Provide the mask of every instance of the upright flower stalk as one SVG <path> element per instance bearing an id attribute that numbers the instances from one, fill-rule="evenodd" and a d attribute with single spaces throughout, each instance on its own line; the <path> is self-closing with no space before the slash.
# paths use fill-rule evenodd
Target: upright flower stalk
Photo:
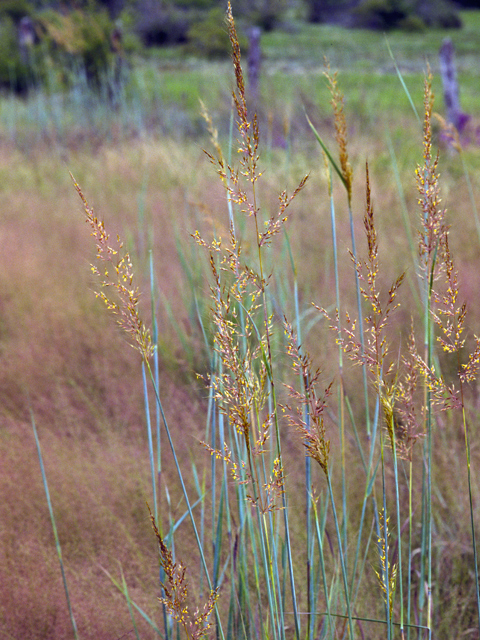
<path id="1" fill-rule="evenodd" d="M 431 602 L 432 527 L 431 522 L 431 476 L 433 433 L 433 408 L 437 406 L 440 410 L 457 409 L 461 411 L 465 442 L 471 527 L 476 583 L 476 598 L 480 630 L 480 604 L 479 581 L 471 481 L 470 450 L 468 423 L 464 397 L 465 383 L 474 381 L 478 376 L 480 361 L 480 339 L 475 335 L 475 346 L 466 363 L 461 363 L 461 351 L 465 344 L 464 332 L 467 309 L 466 304 L 459 301 L 458 277 L 449 246 L 449 228 L 445 221 L 446 210 L 441 206 L 438 166 L 438 155 L 433 159 L 431 122 L 433 106 L 433 94 L 431 88 L 431 74 L 425 81 L 424 103 L 425 109 L 424 132 L 424 165 L 417 168 L 417 181 L 422 218 L 422 226 L 419 245 L 420 261 L 424 283 L 425 307 L 425 343 L 423 357 L 413 350 L 413 358 L 417 368 L 424 380 L 424 398 L 427 439 L 425 456 L 426 460 L 427 484 L 425 529 L 428 542 L 427 594 L 429 606 Z M 456 355 L 457 367 L 457 380 L 448 386 L 433 358 L 435 325 L 438 330 L 437 341 L 444 352 Z M 431 606 L 428 610 L 427 626 L 431 629 Z"/>
<path id="2" fill-rule="evenodd" d="M 236 211 L 230 221 L 229 237 L 207 242 L 196 231 L 195 238 L 208 252 L 213 282 L 212 286 L 213 318 L 216 331 L 213 343 L 221 365 L 211 378 L 217 404 L 243 444 L 238 451 L 233 451 L 226 445 L 217 449 L 208 446 L 211 452 L 228 464 L 235 479 L 247 485 L 247 497 L 255 508 L 260 529 L 260 542 L 272 636 L 280 640 L 285 637 L 283 603 L 278 572 L 276 514 L 280 510 L 283 514 L 296 637 L 300 636 L 300 624 L 297 611 L 286 498 L 272 347 L 272 328 L 273 318 L 267 293 L 270 276 L 266 274 L 264 253 L 282 230 L 288 218 L 287 208 L 306 183 L 306 176 L 290 196 L 285 191 L 279 194 L 277 211 L 265 220 L 258 203 L 258 182 L 262 175 L 259 165 L 259 130 L 257 116 L 248 114 L 245 85 L 241 62 L 241 53 L 230 3 L 227 12 L 227 23 L 231 45 L 236 88 L 233 92 L 233 103 L 236 116 L 238 166 L 228 164 L 218 145 L 214 144 L 216 155 L 207 154 L 217 171 Z M 256 250 L 255 263 L 249 264 L 243 254 L 242 242 L 237 233 L 234 217 L 242 214 L 252 220 L 252 233 Z M 274 438 L 275 453 L 266 467 L 268 444 Z"/>

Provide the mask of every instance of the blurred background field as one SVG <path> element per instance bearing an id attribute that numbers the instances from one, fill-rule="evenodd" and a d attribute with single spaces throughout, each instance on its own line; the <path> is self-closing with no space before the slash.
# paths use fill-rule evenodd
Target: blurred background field
<path id="1" fill-rule="evenodd" d="M 93 83 L 85 67 L 72 57 L 67 79 L 59 77 L 58 60 L 21 85 L 12 67 L 0 97 L 0 169 L 2 266 L 0 273 L 0 554 L 0 636 L 31 640 L 71 637 L 71 630 L 31 426 L 31 409 L 39 432 L 79 637 L 105 640 L 135 637 L 125 600 L 104 570 L 119 580 L 123 570 L 132 598 L 154 619 L 160 621 L 157 552 L 145 503 L 151 496 L 140 361 L 95 296 L 90 264 L 95 261 L 95 248 L 69 173 L 73 175 L 114 238 L 118 232 L 131 252 L 145 319 L 150 319 L 150 255 L 154 263 L 156 312 L 159 329 L 160 386 L 174 435 L 193 493 L 198 496 L 210 458 L 200 445 L 207 419 L 207 389 L 197 374 L 206 374 L 209 361 L 198 317 L 208 326 L 209 300 L 207 265 L 190 235 L 198 228 L 205 237 L 227 234 L 228 216 L 224 189 L 204 153 L 212 145 L 198 100 L 204 101 L 228 158 L 232 114 L 231 93 L 234 83 L 228 49 L 209 60 L 188 43 L 146 48 L 134 32 L 124 40 L 125 60 L 118 78 L 107 65 Z M 323 158 L 305 117 L 306 112 L 325 141 L 334 149 L 334 124 L 323 69 L 326 56 L 344 94 L 354 180 L 355 228 L 363 252 L 364 161 L 369 160 L 384 286 L 406 270 L 404 298 L 394 326 L 400 341 L 408 336 L 411 309 L 416 305 L 414 256 L 408 238 L 417 238 L 418 220 L 415 166 L 422 161 L 422 129 L 398 77 L 383 32 L 305 21 L 308 7 L 288 7 L 276 27 L 261 34 L 262 60 L 259 101 L 262 208 L 275 209 L 279 190 L 295 188 L 302 176 L 310 172 L 308 184 L 292 206 L 289 237 L 297 271 L 305 344 L 322 370 L 338 356 L 326 322 L 312 312 L 311 301 L 330 310 L 334 304 L 334 276 L 329 221 L 329 204 Z M 462 28 L 431 28 L 418 22 L 388 31 L 387 40 L 418 113 L 422 113 L 423 81 L 428 63 L 434 73 L 435 110 L 445 115 L 437 54 L 445 36 L 454 42 L 463 110 L 471 115 L 461 156 L 441 141 L 440 129 L 434 131 L 439 146 L 443 201 L 448 210 L 451 250 L 457 261 L 461 290 L 469 309 L 468 346 L 480 331 L 480 237 L 469 187 L 478 203 L 480 102 L 480 11 L 457 11 Z M 461 462 L 462 432 L 456 424 L 449 434 L 441 430 L 436 491 L 440 514 L 435 524 L 439 552 L 434 577 L 446 594 L 435 614 L 436 638 L 451 638 L 476 627 L 465 496 L 460 487 L 465 471 Z M 270 257 L 277 307 L 292 318 L 296 310 L 288 291 L 294 281 L 286 244 L 282 242 Z M 172 465 L 165 462 L 160 479 L 159 510 L 169 522 L 183 518 L 186 509 Z M 337 211 L 343 297 L 354 305 L 347 207 Z M 303 472 L 295 465 L 304 453 L 294 433 L 285 432 L 290 487 L 301 486 Z M 192 535 L 187 521 L 181 521 L 176 538 L 179 556 L 190 559 Z M 477 386 L 471 385 L 468 402 L 476 419 L 480 410 Z M 138 631 L 142 638 L 158 637 L 138 615 Z M 472 438 L 472 461 L 479 462 L 478 442 Z M 303 535 L 299 519 L 292 527 L 299 540 Z M 338 185 L 334 186 L 337 201 L 346 201 Z M 248 11 L 238 21 L 247 31 Z M 350 486 L 353 505 L 357 489 L 353 479 Z M 362 393 L 351 380 L 352 397 Z"/>

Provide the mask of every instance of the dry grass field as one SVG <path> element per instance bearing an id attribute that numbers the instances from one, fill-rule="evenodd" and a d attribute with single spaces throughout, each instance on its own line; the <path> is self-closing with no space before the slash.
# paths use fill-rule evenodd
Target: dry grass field
<path id="1" fill-rule="evenodd" d="M 157 323 L 158 387 L 203 544 L 206 560 L 220 588 L 219 610 L 224 627 L 217 637 L 295 638 L 288 554 L 292 553 L 298 607 L 310 612 L 312 596 L 322 617 L 312 625 L 301 616 L 301 638 L 400 637 L 399 620 L 408 618 L 397 587 L 389 614 L 375 574 L 385 534 L 380 507 L 384 495 L 390 516 L 390 548 L 398 564 L 398 530 L 403 541 L 403 598 L 410 589 L 408 624 L 424 626 L 402 629 L 402 637 L 479 638 L 472 532 L 478 525 L 478 382 L 469 380 L 462 388 L 461 411 L 425 409 L 420 386 L 417 411 L 429 430 L 416 446 L 412 466 L 393 456 L 384 427 L 385 397 L 381 365 L 365 399 L 361 366 L 340 357 L 335 333 L 313 302 L 334 318 L 337 289 L 342 311 L 358 316 L 348 201 L 344 187 L 333 169 L 330 198 L 328 171 L 313 133 L 296 110 L 286 129 L 282 114 L 272 121 L 266 110 L 260 121 L 260 167 L 264 175 L 253 180 L 261 227 L 278 208 L 278 194 L 286 187 L 290 195 L 306 173 L 308 182 L 288 207 L 289 218 L 269 246 L 259 247 L 251 217 L 236 213 L 236 237 L 242 248 L 240 263 L 265 276 L 252 277 L 238 307 L 229 307 L 224 317 L 237 324 L 231 340 L 242 342 L 241 319 L 244 308 L 252 361 L 247 379 L 259 380 L 275 368 L 275 398 L 256 410 L 255 394 L 249 412 L 255 431 L 290 398 L 283 384 L 296 385 L 286 353 L 284 314 L 302 335 L 301 346 L 321 370 L 320 390 L 335 382 L 324 420 L 330 445 L 328 492 L 323 470 L 312 468 L 306 501 L 303 436 L 280 417 L 283 472 L 279 475 L 288 499 L 290 539 L 283 532 L 283 512 L 246 507 L 242 490 L 211 457 L 199 441 L 212 437 L 215 410 L 206 381 L 220 375 L 212 339 L 216 331 L 217 350 L 223 325 L 211 315 L 224 288 L 216 289 L 208 254 L 191 236 L 197 230 L 207 244 L 221 237 L 231 258 L 228 199 L 221 180 L 202 150 L 218 155 L 207 132 L 199 138 L 157 134 L 51 144 L 42 139 L 30 146 L 6 140 L 0 149 L 1 239 L 0 304 L 0 590 L 0 636 L 17 640 L 63 639 L 73 636 L 32 428 L 33 417 L 39 436 L 78 636 L 99 640 L 164 637 L 165 627 L 176 637 L 177 624 L 164 624 L 159 577 L 159 555 L 146 504 L 153 504 L 142 360 L 95 294 L 100 285 L 89 267 L 96 259 L 95 244 L 70 172 L 113 239 L 119 234 L 131 256 L 140 297 L 139 312 L 147 327 Z M 393 391 L 408 367 L 402 362 L 413 322 L 422 351 L 424 312 L 418 238 L 426 235 L 415 171 L 425 165 L 425 134 L 408 105 L 391 119 L 385 110 L 367 121 L 350 106 L 347 93 L 345 106 L 349 161 L 353 169 L 352 218 L 358 258 L 370 260 L 372 231 L 365 233 L 366 189 L 365 164 L 368 160 L 378 246 L 378 269 L 374 282 L 384 305 L 392 282 L 405 273 L 398 295 L 399 308 L 387 320 Z M 480 332 L 480 236 L 474 215 L 480 189 L 478 146 L 467 144 L 460 155 L 440 141 L 438 125 L 433 121 L 433 158 L 440 143 L 439 182 L 449 233 L 449 250 L 458 272 L 458 306 L 467 301 L 466 342 L 451 354 L 432 344 L 431 357 L 446 386 L 458 384 L 459 362 L 466 363 Z M 209 595 L 185 499 L 162 425 L 162 453 L 155 474 L 160 533 L 186 566 L 190 577 L 190 612 Z M 309 116 L 336 159 L 335 120 L 326 106 L 311 105 Z M 277 441 L 274 429 L 261 462 L 247 451 L 252 467 L 272 464 Z M 253 561 L 266 538 L 273 545 L 258 565 L 266 574 L 256 575 Z M 264 325 L 248 302 L 247 294 L 272 316 Z M 235 294 L 236 275 L 227 259 L 225 280 Z M 241 574 L 238 546 L 244 545 L 249 574 Z M 261 532 L 242 538 L 242 518 Z M 343 590 L 342 561 L 355 588 Z M 335 494 L 340 528 L 336 531 L 331 502 Z M 132 623 L 131 600 L 155 623 L 159 632 L 135 608 Z M 265 330 L 271 352 L 266 360 L 263 338 L 255 338 Z M 150 412 L 155 423 L 155 395 L 149 387 Z M 465 423 L 470 433 L 468 470 L 465 447 Z M 332 202 L 335 210 L 336 248 L 332 243 Z M 414 96 L 420 113 L 422 88 L 421 80 Z M 345 615 L 347 622 L 330 622 L 335 611 Z M 221 142 L 227 159 L 229 138 L 221 131 Z M 323 557 L 317 545 L 315 524 L 325 548 Z M 269 491 L 253 478 L 251 491 Z M 430 581 L 432 595 L 423 594 L 423 581 Z M 436 284 L 446 273 L 431 269 Z M 321 577 L 328 570 L 328 598 Z M 228 122 L 228 104 L 218 121 Z M 275 594 L 267 597 L 267 586 L 271 579 Z M 273 135 L 275 125 L 288 144 Z M 130 598 L 121 591 L 123 574 Z M 372 446 L 370 428 L 379 440 Z M 362 304 L 368 318 L 368 296 Z"/>

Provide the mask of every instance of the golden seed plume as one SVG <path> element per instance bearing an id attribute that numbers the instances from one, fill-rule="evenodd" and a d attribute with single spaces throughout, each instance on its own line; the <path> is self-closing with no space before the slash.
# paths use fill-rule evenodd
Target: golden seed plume
<path id="1" fill-rule="evenodd" d="M 83 203 L 87 221 L 90 225 L 97 249 L 97 260 L 101 262 L 101 266 L 91 265 L 92 272 L 100 279 L 101 289 L 95 294 L 103 300 L 109 310 L 117 316 L 117 323 L 128 335 L 134 348 L 139 351 L 144 361 L 148 361 L 154 351 L 149 330 L 144 324 L 140 316 L 139 307 L 139 301 L 140 293 L 138 287 L 133 285 L 134 274 L 129 252 L 123 252 L 123 244 L 117 236 L 116 249 L 110 245 L 110 239 L 103 222 L 96 217 L 93 210 L 89 205 L 79 185 L 71 175 L 75 188 Z M 113 295 L 106 295 L 108 290 L 112 291 Z"/>

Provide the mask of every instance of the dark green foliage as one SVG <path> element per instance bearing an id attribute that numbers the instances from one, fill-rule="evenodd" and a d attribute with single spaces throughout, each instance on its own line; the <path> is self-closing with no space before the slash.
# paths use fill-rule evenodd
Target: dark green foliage
<path id="1" fill-rule="evenodd" d="M 187 35 L 188 39 L 188 43 L 185 48 L 188 53 L 206 57 L 211 59 L 220 58 L 228 58 L 230 54 L 231 46 L 227 29 L 223 19 L 224 15 L 223 9 L 219 8 L 215 8 L 210 10 L 204 20 L 197 22 L 191 26 Z M 247 53 L 248 47 L 248 42 L 245 37 L 239 36 L 240 44 L 243 54 Z"/>
<path id="2" fill-rule="evenodd" d="M 99 85 L 102 79 L 112 68 L 115 62 L 115 52 L 112 46 L 112 35 L 115 27 L 105 11 L 88 12 L 77 9 L 69 13 L 62 14 L 53 10 L 49 10 L 41 13 L 38 18 L 41 31 L 41 39 L 44 50 L 54 67 L 61 69 L 64 81 L 68 84 L 78 72 L 84 72 L 89 83 L 93 85 Z"/>
<path id="3" fill-rule="evenodd" d="M 193 24 L 193 15 L 173 5 L 160 3 L 149 0 L 139 0 L 135 8 L 136 22 L 136 31 L 145 46 L 161 46 L 174 44 L 185 43 L 187 39 L 187 34 L 191 24 Z"/>
<path id="4" fill-rule="evenodd" d="M 69 86 L 76 82 L 80 73 L 92 87 L 100 87 L 104 78 L 114 72 L 123 48 L 121 36 L 118 31 L 115 40 L 115 26 L 105 9 L 99 10 L 89 2 L 89 10 L 77 8 L 69 12 L 62 12 L 51 9 L 36 8 L 33 3 L 25 1 L 15 2 L 9 0 L 0 4 L 0 86 L 21 93 L 48 80 L 48 86 L 53 89 Z"/>
<path id="5" fill-rule="evenodd" d="M 6 16 L 10 17 L 17 24 L 22 18 L 26 16 L 30 16 L 33 12 L 33 8 L 31 3 L 26 0 L 3 0 L 0 4 L 0 19 L 2 19 Z"/>
<path id="6" fill-rule="evenodd" d="M 124 8 L 125 2 L 124 0 L 98 0 L 100 4 L 108 9 L 110 15 L 113 17 L 117 16 L 122 10 Z"/>
<path id="7" fill-rule="evenodd" d="M 139 0 L 134 7 L 135 23 L 135 30 L 145 46 L 165 46 L 185 43 L 187 51 L 211 58 L 222 57 L 229 51 L 229 41 L 223 18 L 226 5 L 215 0 L 180 0 L 176 2 L 156 2 L 152 0 Z M 249 23 L 258 25 L 267 31 L 273 29 L 281 18 L 287 6 L 287 0 L 239 0 L 235 6 L 236 14 Z"/>
<path id="8" fill-rule="evenodd" d="M 418 31 L 424 27 L 443 28 L 461 28 L 461 21 L 455 6 L 447 0 L 431 0 L 426 2 L 411 0 L 362 0 L 352 12 L 353 26 L 357 27 L 388 31 L 394 29 L 403 29 L 407 31 Z"/>
<path id="9" fill-rule="evenodd" d="M 231 46 L 227 30 L 223 20 L 224 12 L 221 8 L 210 9 L 205 19 L 192 25 L 188 32 L 188 41 L 187 50 L 192 53 L 210 58 L 227 58 L 229 54 Z"/>
<path id="10" fill-rule="evenodd" d="M 480 0 L 456 0 L 456 5 L 461 8 L 470 9 L 479 9 L 480 7 Z"/>
<path id="11" fill-rule="evenodd" d="M 423 2 L 417 2 L 416 7 L 416 13 L 425 23 L 427 27 L 440 28 L 461 28 L 462 24 L 460 17 L 456 8 L 452 3 L 446 0 L 427 0 Z"/>
<path id="12" fill-rule="evenodd" d="M 272 30 L 280 23 L 285 12 L 289 4 L 289 0 L 239 0 L 233 7 L 234 11 L 238 16 L 246 19 L 250 23 L 259 26 L 266 31 Z"/>
<path id="13" fill-rule="evenodd" d="M 29 19 L 35 10 L 32 4 L 26 0 L 4 0 L 0 5 L 0 87 L 11 89 L 19 93 L 23 93 L 31 86 L 39 80 L 41 74 L 38 62 L 38 49 L 34 23 Z M 19 29 L 21 22 L 26 19 L 29 24 L 30 34 L 28 44 L 20 45 Z"/>
<path id="14" fill-rule="evenodd" d="M 220 3 L 216 0 L 179 0 L 177 1 L 173 0 L 166 4 L 180 8 L 186 10 L 197 9 L 209 11 L 209 10 L 214 8 L 221 9 L 222 17 L 222 22 L 224 15 L 226 6 L 226 2 L 222 2 Z"/>
<path id="15" fill-rule="evenodd" d="M 389 30 L 398 27 L 407 17 L 413 8 L 411 4 L 408 0 L 363 0 L 353 12 L 355 22 L 355 26 L 365 28 L 381 30 Z"/>
<path id="16" fill-rule="evenodd" d="M 420 32 L 424 31 L 426 27 L 425 23 L 419 15 L 413 14 L 409 14 L 400 22 L 399 27 L 402 30 L 406 32 Z"/>
<path id="17" fill-rule="evenodd" d="M 35 58 L 34 53 L 35 47 L 31 47 L 30 50 L 21 51 L 18 41 L 17 28 L 12 18 L 7 15 L 0 20 L 0 88 L 9 89 L 19 93 L 24 93 L 38 79 L 40 74 L 38 66 L 33 63 Z"/>
<path id="18" fill-rule="evenodd" d="M 306 0 L 306 4 L 308 12 L 307 19 L 309 22 L 316 23 L 320 23 L 333 21 L 338 22 L 341 15 L 347 16 L 351 5 L 347 0 Z"/>

